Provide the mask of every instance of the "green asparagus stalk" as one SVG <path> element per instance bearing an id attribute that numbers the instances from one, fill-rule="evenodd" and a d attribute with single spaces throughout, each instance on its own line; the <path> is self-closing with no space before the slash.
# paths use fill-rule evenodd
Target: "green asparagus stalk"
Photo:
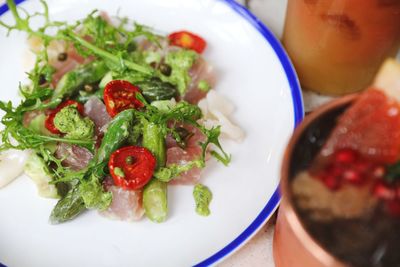
<path id="1" fill-rule="evenodd" d="M 146 216 L 151 220 L 158 223 L 165 221 L 167 217 L 168 211 L 167 188 L 167 183 L 161 181 L 155 178 L 154 178 L 145 186 L 143 194 L 143 204 Z M 143 128 L 143 146 L 150 150 L 157 159 L 157 169 L 161 167 L 165 166 L 166 158 L 165 139 L 159 127 L 155 124 L 147 121 L 144 119 L 142 120 Z"/>

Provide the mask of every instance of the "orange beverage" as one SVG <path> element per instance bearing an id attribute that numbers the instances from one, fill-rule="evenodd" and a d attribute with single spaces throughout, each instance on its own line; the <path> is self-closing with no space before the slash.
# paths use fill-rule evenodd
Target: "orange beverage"
<path id="1" fill-rule="evenodd" d="M 400 0 L 289 0 L 283 39 L 283 43 L 295 67 L 301 82 L 304 88 L 324 94 L 333 95 L 342 95 L 348 93 L 355 92 L 367 87 L 371 82 L 379 67 L 386 58 L 395 56 L 400 46 Z"/>

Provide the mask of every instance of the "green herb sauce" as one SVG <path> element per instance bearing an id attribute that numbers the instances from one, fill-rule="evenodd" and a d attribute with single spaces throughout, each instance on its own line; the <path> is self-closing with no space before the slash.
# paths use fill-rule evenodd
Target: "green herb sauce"
<path id="1" fill-rule="evenodd" d="M 54 119 L 54 124 L 58 130 L 67 135 L 64 136 L 68 138 L 81 139 L 92 139 L 94 135 L 94 122 L 87 118 L 82 118 L 77 110 L 75 106 L 67 106 L 60 110 L 56 115 Z"/>

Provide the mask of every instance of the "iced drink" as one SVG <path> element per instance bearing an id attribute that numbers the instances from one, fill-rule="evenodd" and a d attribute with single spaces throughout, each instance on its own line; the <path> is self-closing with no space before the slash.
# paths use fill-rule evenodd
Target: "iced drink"
<path id="1" fill-rule="evenodd" d="M 400 0 L 288 0 L 287 14 L 283 38 L 283 42 L 299 76 L 303 88 L 329 95 L 340 95 L 361 90 L 368 86 L 382 63 L 387 57 L 396 55 L 400 44 Z"/>

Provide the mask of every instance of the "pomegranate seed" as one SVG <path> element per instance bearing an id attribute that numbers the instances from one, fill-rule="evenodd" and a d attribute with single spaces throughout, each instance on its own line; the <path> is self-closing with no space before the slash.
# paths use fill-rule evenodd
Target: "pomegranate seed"
<path id="1" fill-rule="evenodd" d="M 398 184 L 395 189 L 396 193 L 396 199 L 399 200 L 400 200 L 400 184 Z"/>
<path id="2" fill-rule="evenodd" d="M 385 174 L 386 172 L 384 166 L 377 166 L 373 169 L 372 173 L 374 178 L 382 178 Z"/>
<path id="3" fill-rule="evenodd" d="M 386 204 L 387 209 L 389 214 L 395 217 L 400 217 L 400 201 L 398 200 L 393 200 L 391 201 L 387 201 Z"/>
<path id="4" fill-rule="evenodd" d="M 344 149 L 337 151 L 335 155 L 335 161 L 338 163 L 345 164 L 349 164 L 354 163 L 357 159 L 358 157 L 357 152 L 351 149 Z"/>
<path id="5" fill-rule="evenodd" d="M 361 184 L 364 180 L 361 174 L 355 170 L 351 169 L 345 170 L 342 176 L 345 180 L 351 183 L 356 184 Z"/>
<path id="6" fill-rule="evenodd" d="M 365 174 L 363 173 L 368 173 L 369 169 L 370 171 L 371 166 L 370 164 L 364 161 L 359 161 L 354 164 L 354 169 L 358 171 L 360 173 Z"/>
<path id="7" fill-rule="evenodd" d="M 324 175 L 323 180 L 324 184 L 331 190 L 334 191 L 338 190 L 340 187 L 340 183 L 339 179 L 335 176 L 333 175 L 329 175 L 329 174 L 325 176 Z"/>
<path id="8" fill-rule="evenodd" d="M 338 177 L 342 176 L 343 172 L 344 172 L 344 168 L 343 167 L 336 164 L 331 164 L 327 167 L 325 168 L 324 173 L 326 175 L 338 176 Z"/>
<path id="9" fill-rule="evenodd" d="M 381 199 L 388 200 L 392 200 L 396 198 L 396 189 L 388 185 L 381 181 L 379 181 L 374 185 L 373 192 L 374 196 L 375 196 Z"/>

